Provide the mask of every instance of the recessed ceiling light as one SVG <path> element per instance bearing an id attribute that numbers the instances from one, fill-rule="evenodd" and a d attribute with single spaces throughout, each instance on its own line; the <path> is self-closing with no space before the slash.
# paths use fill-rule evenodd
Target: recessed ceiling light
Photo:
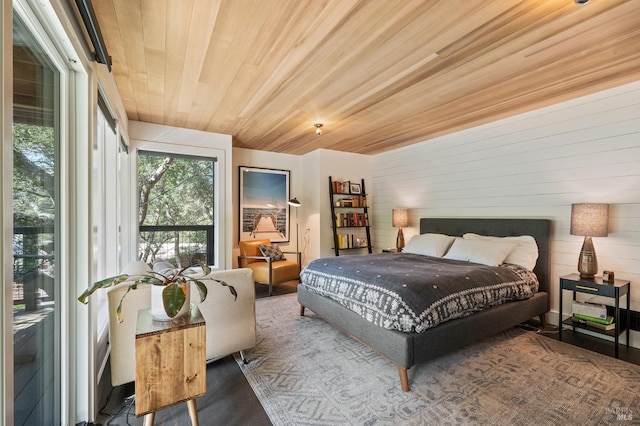
<path id="1" fill-rule="evenodd" d="M 590 0 L 574 0 L 575 3 L 580 6 L 587 4 Z"/>

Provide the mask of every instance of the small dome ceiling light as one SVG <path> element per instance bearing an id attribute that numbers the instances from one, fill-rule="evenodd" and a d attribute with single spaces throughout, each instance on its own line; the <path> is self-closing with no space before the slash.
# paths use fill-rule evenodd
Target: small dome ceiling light
<path id="1" fill-rule="evenodd" d="M 321 129 L 323 125 L 322 123 L 315 123 L 314 126 L 316 128 L 315 132 L 317 136 L 320 136 L 322 133 L 322 129 Z"/>
<path id="2" fill-rule="evenodd" d="M 581 6 L 586 4 L 591 0 L 574 0 L 575 4 Z"/>

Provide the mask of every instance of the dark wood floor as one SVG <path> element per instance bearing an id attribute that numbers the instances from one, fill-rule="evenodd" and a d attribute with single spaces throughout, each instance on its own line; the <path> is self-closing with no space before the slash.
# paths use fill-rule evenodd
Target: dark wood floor
<path id="1" fill-rule="evenodd" d="M 230 356 L 207 365 L 207 394 L 197 400 L 200 423 L 210 425 L 249 425 L 254 426 L 271 425 L 271 423 L 234 359 Z M 143 425 L 143 419 L 135 417 L 131 396 L 134 392 L 133 383 L 114 389 L 100 415 L 96 424 L 107 425 Z M 614 357 L 613 343 L 577 332 L 577 334 L 567 330 L 563 334 L 563 341 L 590 350 Z M 156 414 L 155 425 L 176 424 L 189 424 L 186 404 L 180 404 L 160 411 Z M 630 363 L 640 365 L 640 349 L 631 348 L 627 349 L 625 345 L 620 345 L 619 358 Z M 523 327 L 539 331 L 546 337 L 558 339 L 557 327 L 551 325 L 541 329 L 539 323 L 533 321 Z M 274 287 L 273 296 L 296 292 L 296 283 Z M 268 296 L 267 286 L 256 286 L 256 294 L 258 298 Z"/>
<path id="2" fill-rule="evenodd" d="M 572 332 L 569 328 L 563 331 L 562 341 L 568 343 L 578 346 L 591 351 L 600 353 L 609 356 L 614 357 L 614 343 L 609 341 L 592 336 L 579 332 Z M 625 334 L 620 335 L 619 358 L 620 359 L 633 364 L 640 365 L 640 349 L 630 347 L 626 348 Z M 547 336 L 558 340 L 557 327 L 553 327 L 552 332 L 544 334 Z"/>

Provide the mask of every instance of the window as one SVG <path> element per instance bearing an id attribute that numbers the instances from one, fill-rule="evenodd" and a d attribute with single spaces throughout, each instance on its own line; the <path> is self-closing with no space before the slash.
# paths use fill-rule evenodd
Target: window
<path id="1" fill-rule="evenodd" d="M 139 155 L 138 175 L 139 219 L 139 259 L 149 263 L 161 258 L 183 267 L 205 263 L 210 265 L 215 263 L 214 238 L 215 202 L 214 182 L 216 159 L 141 151 Z"/>
<path id="2" fill-rule="evenodd" d="M 120 186 L 120 164 L 119 153 L 120 147 L 116 132 L 116 123 L 110 112 L 104 97 L 99 93 L 98 98 L 97 129 L 95 142 L 92 154 L 92 204 L 93 242 L 93 259 L 95 259 L 97 277 L 102 278 L 116 275 L 120 273 L 121 268 L 119 260 L 120 250 Z M 109 317 L 106 291 L 98 291 L 92 297 L 92 313 L 95 317 L 95 332 L 93 342 L 95 350 L 94 369 L 96 373 L 96 382 L 99 380 L 107 360 L 108 352 L 108 327 Z"/>

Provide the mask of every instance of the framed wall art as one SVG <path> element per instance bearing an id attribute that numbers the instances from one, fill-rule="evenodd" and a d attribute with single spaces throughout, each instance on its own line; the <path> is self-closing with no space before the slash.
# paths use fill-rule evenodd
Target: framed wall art
<path id="1" fill-rule="evenodd" d="M 239 166 L 239 240 L 261 239 L 268 238 L 273 242 L 288 242 L 290 238 L 289 228 L 290 218 L 288 201 L 290 189 L 290 171 L 273 169 Z"/>

